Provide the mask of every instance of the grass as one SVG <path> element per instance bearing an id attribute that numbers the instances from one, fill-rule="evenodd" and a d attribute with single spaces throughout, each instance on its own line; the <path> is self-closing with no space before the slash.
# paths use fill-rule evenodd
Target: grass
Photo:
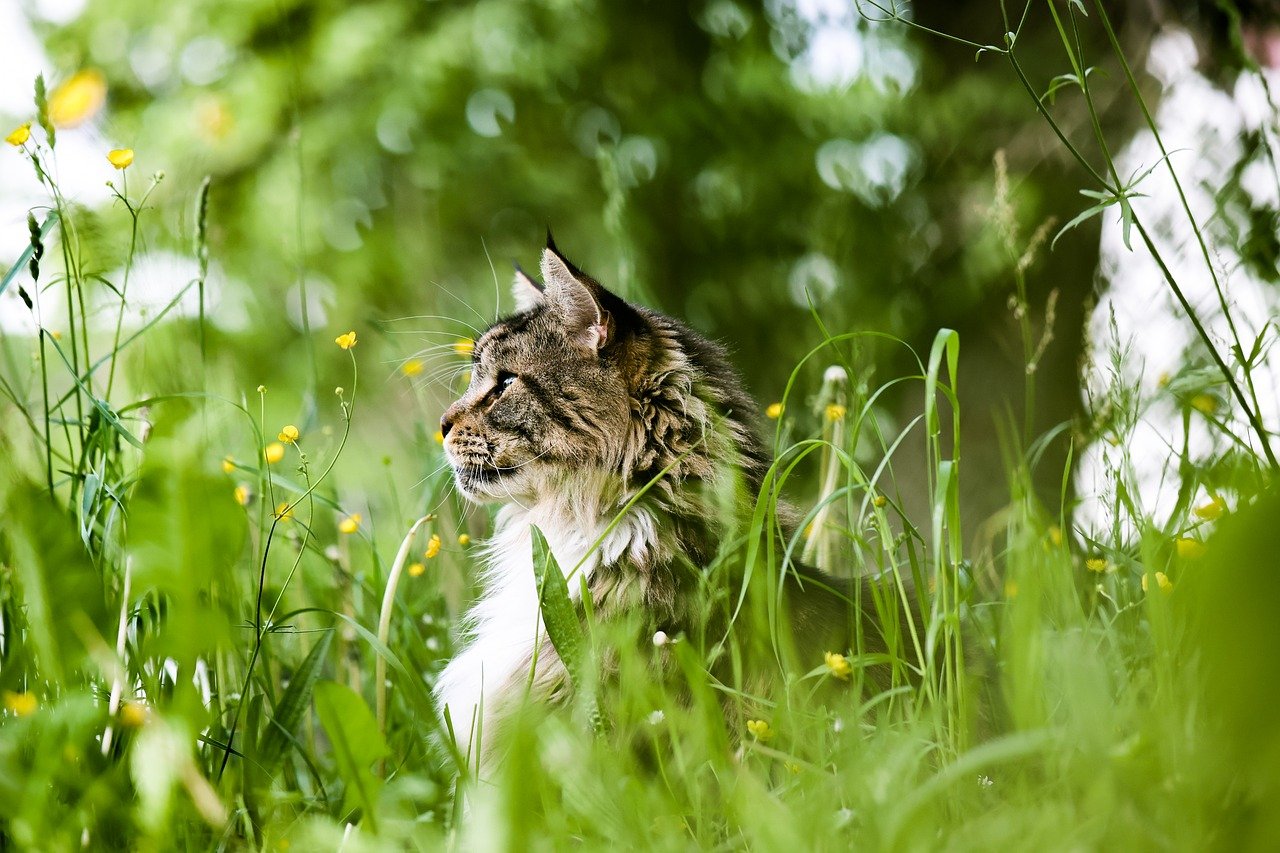
<path id="1" fill-rule="evenodd" d="M 357 394 L 359 372 L 404 355 L 387 338 L 359 328 L 355 347 L 330 342 L 348 328 L 312 329 L 300 358 L 247 377 L 231 341 L 195 318 L 165 312 L 126 328 L 128 271 L 148 229 L 147 196 L 120 180 L 114 238 L 127 247 L 121 282 L 100 281 L 52 169 L 54 129 L 25 149 L 50 190 L 50 208 L 32 221 L 32 250 L 2 280 L 25 293 L 41 330 L 35 340 L 4 340 L 0 569 L 0 838 L 20 849 L 127 848 L 536 848 L 627 846 L 658 849 L 1245 848 L 1274 845 L 1280 732 L 1265 712 L 1277 701 L 1274 555 L 1273 460 L 1244 346 L 1215 350 L 1196 381 L 1230 387 L 1229 411 L 1187 405 L 1184 417 L 1229 436 L 1231 449 L 1208 459 L 1172 448 L 1180 500 L 1161 518 L 1143 509 L 1123 458 L 1110 472 L 1117 486 L 1110 531 L 1075 529 L 1066 495 L 1047 504 L 1030 485 L 1046 444 L 1127 443 L 1146 411 L 1114 346 L 1112 381 L 1091 404 L 1095 420 L 1032 437 L 1030 410 L 1008 418 L 1005 509 L 981 532 L 961 530 L 960 478 L 971 477 L 959 443 L 958 335 L 943 329 L 914 372 L 876 385 L 866 364 L 885 336 L 826 329 L 815 314 L 814 347 L 784 389 L 774 437 L 777 459 L 762 494 L 726 498 L 735 530 L 709 568 L 699 602 L 707 614 L 735 614 L 736 635 L 776 638 L 772 600 L 790 558 L 801 553 L 837 569 L 861 565 L 880 577 L 884 608 L 908 582 L 920 589 L 926 613 L 888 691 L 868 688 L 856 642 L 848 652 L 849 686 L 823 658 L 775 669 L 770 687 L 739 667 L 713 679 L 709 661 L 738 651 L 715 632 L 636 646 L 637 625 L 564 617 L 568 591 L 548 588 L 544 603 L 561 649 L 579 646 L 578 702 L 562 712 L 530 705 L 508 733 L 509 753 L 496 779 L 474 783 L 474 757 L 450 749 L 429 686 L 451 651 L 450 619 L 475 591 L 476 547 L 490 521 L 452 494 L 439 447 L 424 428 L 406 441 L 383 421 L 434 422 L 433 393 L 464 367 L 452 326 L 386 390 Z M 1048 232 L 1021 241 L 1008 218 L 1002 224 L 1030 378 L 1053 330 L 1031 328 L 1023 274 Z M 1148 249 L 1155 252 L 1101 137 L 1102 170 L 1063 137 L 1107 204 L 1126 213 Z M 910 518 L 894 466 L 918 454 L 927 473 L 928 515 Z M 919 396 L 921 416 L 896 433 L 882 430 L 881 399 L 906 388 Z M 1077 3 L 1058 20 L 1081 98 L 1092 98 L 1076 39 Z M 204 291 L 207 183 L 193 202 L 199 276 L 174 292 Z M 808 532 L 789 542 L 772 535 L 783 494 L 800 504 Z M 101 283 L 120 299 L 115 323 L 96 327 L 84 295 Z M 967 722 L 995 692 L 997 720 L 975 734 Z M 72 324 L 60 339 L 42 320 L 54 298 Z M 996 52 L 1018 73 L 1015 36 Z M 1165 390 L 1194 402 L 1200 385 Z M 604 656 L 617 676 L 595 677 Z"/>

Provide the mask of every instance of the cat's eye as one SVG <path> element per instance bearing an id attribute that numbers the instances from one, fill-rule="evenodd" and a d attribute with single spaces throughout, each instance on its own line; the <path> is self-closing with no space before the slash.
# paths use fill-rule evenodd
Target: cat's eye
<path id="1" fill-rule="evenodd" d="M 516 379 L 517 375 L 504 371 L 500 371 L 497 376 L 495 386 L 500 393 L 508 389 Z"/>

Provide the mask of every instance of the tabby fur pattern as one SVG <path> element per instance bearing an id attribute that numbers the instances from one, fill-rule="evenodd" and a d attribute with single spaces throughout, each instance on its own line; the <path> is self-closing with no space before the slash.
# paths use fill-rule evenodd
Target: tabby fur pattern
<path id="1" fill-rule="evenodd" d="M 690 594 L 725 533 L 725 495 L 736 492 L 755 497 L 772 460 L 758 422 L 760 408 L 745 391 L 724 350 L 677 320 L 618 298 L 567 260 L 549 239 L 541 260 L 541 284 L 518 269 L 513 286 L 518 312 L 495 323 L 475 341 L 470 387 L 442 416 L 444 447 L 460 491 L 473 502 L 502 504 L 492 538 L 485 546 L 484 594 L 464 619 L 465 644 L 439 677 L 435 693 L 442 708 L 447 706 L 459 747 L 465 750 L 482 731 L 482 762 L 490 762 L 505 717 L 524 691 L 536 658 L 533 696 L 546 702 L 565 701 L 571 693 L 568 677 L 541 625 L 532 561 L 531 525 L 539 527 L 566 576 L 572 598 L 580 597 L 579 575 L 585 578 L 597 619 L 642 607 L 647 627 L 674 637 L 691 627 Z M 804 568 L 788 586 L 788 610 L 795 641 L 820 662 L 823 650 L 846 650 L 853 645 L 850 583 Z M 883 637 L 864 629 L 866 651 L 884 650 Z M 863 595 L 863 620 L 870 618 L 870 595 Z M 619 512 L 643 490 L 643 495 L 618 519 Z"/>

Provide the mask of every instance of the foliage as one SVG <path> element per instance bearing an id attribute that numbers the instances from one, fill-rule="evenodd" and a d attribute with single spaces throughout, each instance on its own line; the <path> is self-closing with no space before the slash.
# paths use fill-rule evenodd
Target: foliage
<path id="1" fill-rule="evenodd" d="M 1016 201 L 1007 158 L 986 148 L 950 172 L 942 136 L 981 139 L 962 79 L 937 100 L 933 118 L 866 76 L 844 89 L 792 84 L 806 35 L 791 6 L 713 3 L 700 10 L 621 4 L 187 3 L 166 11 L 101 0 L 48 43 L 106 72 L 121 128 L 146 128 L 147 141 L 103 155 L 114 176 L 110 210 L 86 211 L 65 197 L 55 164 L 75 112 L 101 103 L 101 75 L 37 94 L 34 122 L 3 154 L 32 166 L 49 198 L 29 223 L 30 247 L 0 281 L 20 291 L 39 331 L 1 340 L 0 396 L 0 839 L 19 848 L 558 848 L 566 846 L 877 848 L 1265 847 L 1275 842 L 1276 690 L 1269 540 L 1277 515 L 1271 438 L 1253 378 L 1269 357 L 1263 342 L 1216 342 L 1184 299 L 1209 361 L 1183 390 L 1228 386 L 1226 404 L 1184 409 L 1234 446 L 1219 459 L 1171 450 L 1179 501 L 1164 518 L 1143 510 L 1129 469 L 1117 464 L 1113 528 L 1104 536 L 1072 525 L 1071 461 L 1088 441 L 1131 442 L 1142 420 L 1140 396 L 1117 367 L 1089 417 L 1045 429 L 1036 368 L 1054 340 L 1052 319 L 1032 323 L 1033 271 L 1052 230 L 1038 204 Z M 567 582 L 540 540 L 536 563 L 551 640 L 572 666 L 582 700 L 561 711 L 529 706 L 512 726 L 497 778 L 476 782 L 476 755 L 457 752 L 429 688 L 451 648 L 451 619 L 474 593 L 488 517 L 454 495 L 433 427 L 467 362 L 471 320 L 491 315 L 485 254 L 524 254 L 542 220 L 552 210 L 610 284 L 752 343 L 743 367 L 772 389 L 775 460 L 760 494 L 725 500 L 737 526 L 704 573 L 704 612 L 732 615 L 727 632 L 635 642 L 636 625 L 572 612 Z M 1119 209 L 1143 248 L 1161 257 L 1131 203 L 1148 175 L 1120 176 L 1097 88 L 1108 78 L 1148 122 L 1150 109 L 1105 7 L 1072 1 L 1006 21 L 1000 41 L 948 40 L 1008 76 L 994 109 L 1044 123 L 1075 163 L 1097 208 L 1061 210 L 1063 252 L 1092 214 Z M 833 570 L 876 574 L 876 604 L 886 615 L 909 583 L 924 601 L 888 690 L 871 688 L 860 643 L 772 672 L 713 677 L 744 636 L 778 642 L 773 604 L 787 565 L 800 554 Z M 941 315 L 981 312 L 991 292 L 1012 300 L 1022 412 L 975 415 L 960 389 L 993 381 L 965 373 L 970 333 L 939 327 Z M 854 142 L 909 127 L 920 136 L 902 186 L 868 185 L 841 158 Z M 866 43 L 912 55 L 926 76 L 946 65 L 926 47 L 941 33 L 890 5 L 864 3 Z M 131 280 L 151 247 L 181 248 L 194 262 L 159 311 L 135 313 Z M 147 45 L 183 42 L 183 83 L 94 37 L 111 21 Z M 212 305 L 252 276 L 260 315 L 239 332 Z M 999 423 L 1006 477 L 976 464 L 969 422 Z M 803 528 L 790 542 L 773 536 L 784 495 L 801 504 Z M 969 480 L 999 498 L 1000 513 L 974 530 Z M 915 273 L 940 255 L 957 258 L 955 277 L 926 283 Z M 1068 57 L 1066 73 L 1040 73 L 1045 32 Z M 992 215 L 955 209 L 979 185 Z M 307 293 L 333 287 L 326 317 Z M 426 309 L 422 330 L 390 319 Z M 1091 74 L 1095 49 L 1118 75 Z"/>

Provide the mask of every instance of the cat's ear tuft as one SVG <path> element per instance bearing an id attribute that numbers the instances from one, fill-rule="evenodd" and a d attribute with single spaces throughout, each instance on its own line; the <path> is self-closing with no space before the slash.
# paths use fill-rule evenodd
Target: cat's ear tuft
<path id="1" fill-rule="evenodd" d="M 519 264 L 514 263 L 515 273 L 512 285 L 512 292 L 518 311 L 523 312 L 536 307 L 544 301 L 545 287 L 535 280 L 522 269 Z"/>
<path id="2" fill-rule="evenodd" d="M 552 245 L 542 253 L 541 272 L 546 284 L 544 297 L 548 305 L 563 318 L 570 340 L 587 350 L 598 352 L 609 342 L 610 315 L 601 306 L 596 293 L 597 285 L 578 272 Z"/>

